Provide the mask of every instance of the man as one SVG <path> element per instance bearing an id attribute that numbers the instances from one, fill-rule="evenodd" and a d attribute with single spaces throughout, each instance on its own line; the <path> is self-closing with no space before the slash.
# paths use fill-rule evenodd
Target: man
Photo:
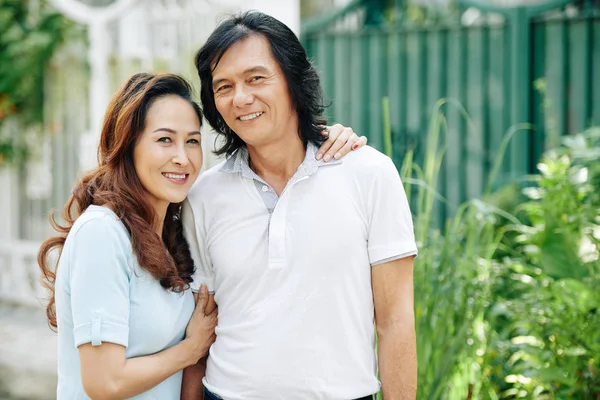
<path id="1" fill-rule="evenodd" d="M 195 57 L 201 83 L 201 97 L 207 121 L 226 139 L 218 152 L 228 156 L 227 160 L 202 175 L 184 203 L 184 228 L 197 267 L 194 285 L 207 284 L 219 308 L 218 336 L 210 351 L 203 382 L 209 399 L 368 399 L 379 390 L 378 369 L 385 400 L 416 398 L 416 353 L 413 304 L 413 258 L 417 254 L 410 211 L 398 173 L 390 159 L 370 147 L 326 163 L 314 159 L 318 144 L 322 141 L 319 130 L 323 108 L 319 78 L 297 38 L 285 25 L 270 16 L 254 11 L 224 20 Z M 195 372 L 187 371 L 185 380 L 198 379 L 205 372 L 200 365 Z M 379 337 L 379 358 L 375 353 L 374 319 Z"/>

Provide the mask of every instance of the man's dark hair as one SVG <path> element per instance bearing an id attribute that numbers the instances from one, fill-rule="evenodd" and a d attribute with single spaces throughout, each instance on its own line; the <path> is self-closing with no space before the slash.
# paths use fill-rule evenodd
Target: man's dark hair
<path id="1" fill-rule="evenodd" d="M 212 84 L 212 72 L 226 51 L 237 42 L 254 35 L 262 36 L 269 41 L 272 53 L 282 70 L 286 79 L 292 105 L 297 113 L 299 126 L 299 135 L 305 146 L 309 141 L 319 145 L 324 141 L 321 125 L 325 125 L 326 121 L 322 115 L 324 110 L 323 99 L 318 73 L 307 57 L 305 50 L 296 36 L 285 24 L 266 14 L 255 11 L 249 11 L 228 18 L 219 25 L 196 55 L 195 62 L 201 84 L 201 100 L 205 117 L 216 132 L 224 136 L 225 143 L 214 151 L 217 155 L 225 154 L 230 155 L 245 144 L 236 133 L 229 128 L 216 108 Z"/>

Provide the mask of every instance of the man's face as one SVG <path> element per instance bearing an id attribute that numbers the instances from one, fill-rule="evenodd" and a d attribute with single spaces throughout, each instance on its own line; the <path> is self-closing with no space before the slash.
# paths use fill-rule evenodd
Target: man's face
<path id="1" fill-rule="evenodd" d="M 213 72 L 213 89 L 216 107 L 226 123 L 246 144 L 252 147 L 261 146 L 281 141 L 298 134 L 296 112 L 293 110 L 286 80 L 282 70 L 272 53 L 268 40 L 262 36 L 253 35 L 234 44 L 225 52 Z"/>

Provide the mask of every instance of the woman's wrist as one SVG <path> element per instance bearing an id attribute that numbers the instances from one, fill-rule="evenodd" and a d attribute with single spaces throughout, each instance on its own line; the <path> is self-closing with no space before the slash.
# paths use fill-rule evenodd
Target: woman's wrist
<path id="1" fill-rule="evenodd" d="M 185 354 L 186 358 L 186 366 L 195 365 L 200 359 L 206 355 L 204 351 L 198 343 L 192 339 L 186 338 L 181 343 L 184 347 Z"/>

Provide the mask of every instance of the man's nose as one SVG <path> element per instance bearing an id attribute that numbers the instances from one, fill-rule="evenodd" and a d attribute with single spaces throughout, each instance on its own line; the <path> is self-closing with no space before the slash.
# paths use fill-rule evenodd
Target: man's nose
<path id="1" fill-rule="evenodd" d="M 235 90 L 233 102 L 234 106 L 239 107 L 243 107 L 248 105 L 252 103 L 254 99 L 253 96 L 245 85 L 238 85 Z"/>

